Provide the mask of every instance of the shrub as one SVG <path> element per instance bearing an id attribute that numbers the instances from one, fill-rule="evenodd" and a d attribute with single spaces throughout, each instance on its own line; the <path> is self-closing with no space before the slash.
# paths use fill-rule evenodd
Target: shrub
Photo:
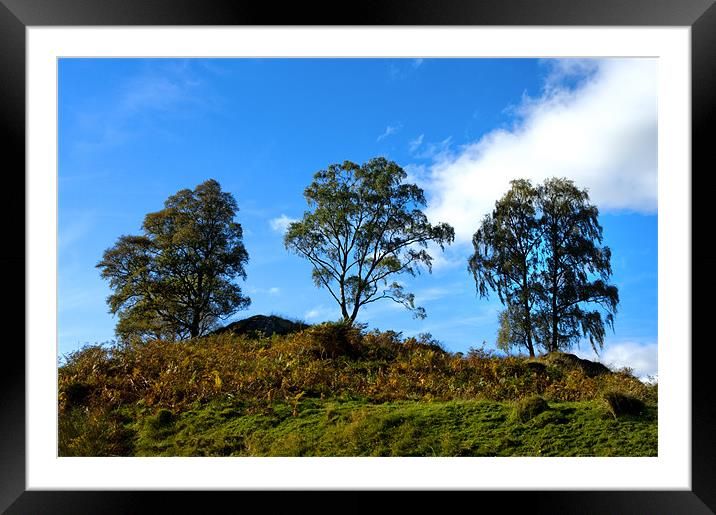
<path id="1" fill-rule="evenodd" d="M 361 345 L 362 333 L 365 326 L 358 324 L 353 324 L 342 320 L 337 322 L 327 322 L 311 327 L 305 331 L 312 345 L 311 349 L 316 357 L 322 359 L 330 358 L 333 359 L 343 356 L 351 358 L 355 358 L 359 356 L 361 352 Z"/>
<path id="2" fill-rule="evenodd" d="M 522 422 L 525 422 L 533 418 L 543 412 L 549 409 L 548 403 L 540 395 L 534 395 L 518 400 L 515 404 L 512 413 L 513 420 L 518 420 Z"/>
<path id="3" fill-rule="evenodd" d="M 606 403 L 609 412 L 615 419 L 624 416 L 639 416 L 643 411 L 645 406 L 642 401 L 630 395 L 614 391 L 608 391 L 603 394 L 603 398 Z"/>

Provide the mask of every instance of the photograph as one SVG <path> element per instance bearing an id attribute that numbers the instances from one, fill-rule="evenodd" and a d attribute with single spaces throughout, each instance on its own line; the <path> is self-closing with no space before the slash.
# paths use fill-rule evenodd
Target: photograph
<path id="1" fill-rule="evenodd" d="M 157 511 L 196 512 L 218 502 L 286 501 L 291 510 L 315 493 L 365 508 L 372 492 L 405 492 L 417 503 L 434 493 L 458 491 L 463 499 L 543 513 L 713 513 L 716 503 L 712 445 L 715 405 L 710 400 L 712 348 L 698 330 L 708 321 L 703 251 L 708 189 L 699 184 L 713 166 L 711 127 L 715 103 L 714 0 L 667 0 L 647 6 L 635 1 L 508 2 L 383 2 L 344 12 L 301 3 L 278 10 L 268 4 L 218 1 L 0 0 L 0 55 L 6 194 L 6 288 L 18 298 L 4 309 L 8 328 L 23 331 L 24 345 L 7 345 L 0 436 L 0 513 L 141 513 Z"/>
<path id="2" fill-rule="evenodd" d="M 114 58 L 62 57 L 57 60 L 57 411 L 58 457 L 659 457 L 658 162 L 658 59 L 650 57 L 554 58 Z"/>

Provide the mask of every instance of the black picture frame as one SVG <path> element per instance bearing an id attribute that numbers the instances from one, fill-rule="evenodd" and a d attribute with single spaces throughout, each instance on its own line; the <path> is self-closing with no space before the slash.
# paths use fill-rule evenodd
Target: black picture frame
<path id="1" fill-rule="evenodd" d="M 0 255 L 6 299 L 11 299 L 2 310 L 6 333 L 0 385 L 0 509 L 10 513 L 139 513 L 156 510 L 151 505 L 160 502 L 161 512 L 195 512 L 226 502 L 238 509 L 246 509 L 250 502 L 270 502 L 272 512 L 277 500 L 291 504 L 303 498 L 306 492 L 263 492 L 27 491 L 25 480 L 25 350 L 18 342 L 25 340 L 24 326 L 17 321 L 25 320 L 25 277 L 32 272 L 25 266 L 25 224 L 17 222 L 25 207 L 25 29 L 32 26 L 181 25 L 438 25 L 621 26 L 691 26 L 692 118 L 692 271 L 709 271 L 715 260 L 695 234 L 708 241 L 710 232 L 698 222 L 714 218 L 697 216 L 700 206 L 708 206 L 709 188 L 694 188 L 694 182 L 715 170 L 709 127 L 716 119 L 716 7 L 713 0 L 565 0 L 456 0 L 368 1 L 357 4 L 292 3 L 279 7 L 267 2 L 195 0 L 0 0 L 0 121 L 4 162 L 3 229 L 5 241 Z M 692 418 L 691 491 L 507 491 L 451 493 L 450 506 L 496 506 L 534 513 L 716 513 L 716 448 L 713 444 L 716 408 L 710 382 L 715 354 L 707 336 L 697 336 L 711 301 L 697 302 L 699 291 L 710 291 L 711 281 L 701 280 L 692 286 Z M 374 501 L 360 492 L 344 492 L 356 509 L 374 507 Z M 328 502 L 329 492 L 321 492 L 321 505 L 336 507 L 339 500 Z M 420 503 L 427 492 L 408 492 L 407 497 Z"/>

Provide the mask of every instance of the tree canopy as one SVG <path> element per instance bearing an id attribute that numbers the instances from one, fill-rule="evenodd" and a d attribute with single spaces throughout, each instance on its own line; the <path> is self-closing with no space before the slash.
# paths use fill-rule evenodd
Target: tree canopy
<path id="1" fill-rule="evenodd" d="M 571 180 L 553 178 L 536 187 L 526 180 L 512 180 L 510 190 L 496 202 L 494 211 L 485 217 L 473 238 L 474 253 L 468 261 L 468 269 L 474 276 L 478 293 L 485 297 L 495 290 L 506 309 L 500 316 L 498 344 L 501 348 L 525 347 L 533 357 L 536 344 L 550 352 L 569 348 L 583 337 L 587 337 L 595 351 L 603 346 L 606 326 L 612 327 L 619 300 L 617 287 L 608 283 L 611 274 L 610 249 L 602 245 L 602 228 L 598 221 L 598 209 L 590 203 L 587 191 L 577 188 Z"/>
<path id="2" fill-rule="evenodd" d="M 340 307 L 343 320 L 353 323 L 361 307 L 382 299 L 390 299 L 413 311 L 416 317 L 425 317 L 425 310 L 414 303 L 414 294 L 405 291 L 403 286 L 390 278 L 400 274 L 416 275 L 424 267 L 431 271 L 432 257 L 428 251 L 428 242 L 436 243 L 442 249 L 454 240 L 454 229 L 446 223 L 431 225 L 420 208 L 426 205 L 424 193 L 417 185 L 404 183 L 407 173 L 394 162 L 378 157 L 360 165 L 349 161 L 332 165 L 316 173 L 312 182 L 303 192 L 310 209 L 305 212 L 302 219 L 289 225 L 284 241 L 286 248 L 307 259 L 313 266 L 312 276 L 317 287 L 325 287 Z"/>
<path id="3" fill-rule="evenodd" d="M 248 254 L 243 244 L 241 225 L 233 221 L 238 208 L 232 194 L 222 191 L 218 182 L 212 179 L 197 186 L 194 190 L 184 189 L 169 197 L 164 204 L 164 209 L 146 215 L 142 227 L 143 235 L 122 235 L 113 247 L 107 249 L 97 266 L 113 291 L 107 300 L 111 312 L 119 317 L 115 332 L 121 340 L 155 338 L 180 339 L 201 336 L 214 327 L 218 321 L 249 305 L 250 299 L 242 294 L 241 288 L 233 280 L 238 277 L 246 279 L 245 266 L 248 261 Z"/>

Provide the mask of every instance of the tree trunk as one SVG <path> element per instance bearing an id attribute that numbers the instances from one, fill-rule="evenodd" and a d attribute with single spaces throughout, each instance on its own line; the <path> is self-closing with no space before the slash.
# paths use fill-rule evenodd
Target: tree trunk
<path id="1" fill-rule="evenodd" d="M 551 238 L 551 249 L 553 262 L 552 274 L 551 320 L 552 330 L 551 347 L 550 351 L 555 353 L 558 349 L 558 319 L 557 308 L 558 286 L 558 260 L 557 256 L 558 252 L 556 228 L 553 228 Z"/>
<path id="2" fill-rule="evenodd" d="M 350 317 L 347 310 L 347 305 L 345 297 L 345 279 L 343 274 L 340 279 L 339 288 L 340 286 L 340 301 L 341 313 L 345 321 L 349 321 Z"/>
<path id="3" fill-rule="evenodd" d="M 359 305 L 356 300 L 352 313 L 348 318 L 348 322 L 352 325 L 355 321 L 356 320 L 359 308 Z"/>
<path id="4" fill-rule="evenodd" d="M 526 263 L 523 269 L 523 302 L 525 325 L 524 329 L 526 333 L 526 342 L 530 358 L 534 358 L 535 356 L 532 338 L 532 332 L 530 311 L 529 302 L 529 296 L 527 276 Z"/>
<path id="5" fill-rule="evenodd" d="M 189 328 L 190 334 L 190 338 L 197 338 L 200 334 L 200 321 L 201 319 L 200 312 L 193 308 L 192 320 Z"/>
<path id="6" fill-rule="evenodd" d="M 530 358 L 535 358 L 534 348 L 532 340 L 531 319 L 529 307 L 525 307 L 526 335 L 527 345 L 529 353 Z"/>
<path id="7" fill-rule="evenodd" d="M 552 334 L 551 351 L 555 353 L 558 349 L 558 326 L 557 303 L 557 292 L 556 281 L 553 286 L 552 297 L 552 321 Z"/>

